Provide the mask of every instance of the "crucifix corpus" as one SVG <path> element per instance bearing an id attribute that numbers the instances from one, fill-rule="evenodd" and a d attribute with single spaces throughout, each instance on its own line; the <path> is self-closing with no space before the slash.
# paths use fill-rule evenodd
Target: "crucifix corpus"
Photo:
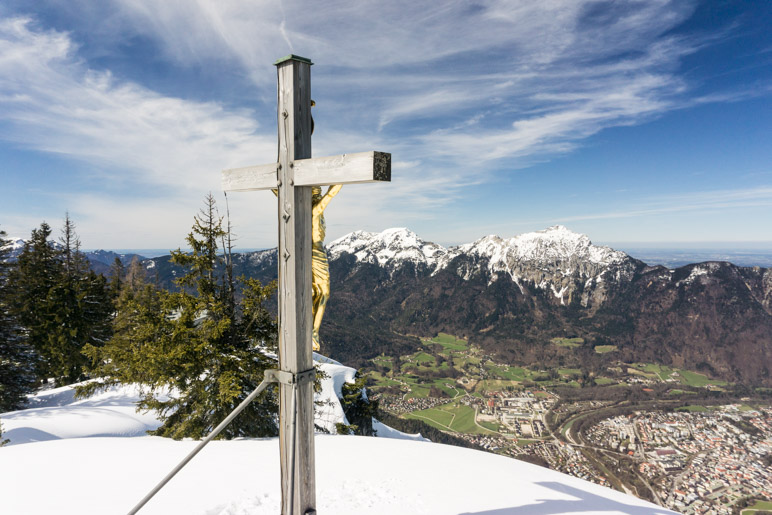
<path id="1" fill-rule="evenodd" d="M 316 512 L 314 446 L 313 362 L 312 347 L 318 339 L 317 331 L 330 285 L 312 287 L 313 277 L 327 274 L 326 270 L 312 272 L 312 248 L 317 266 L 326 265 L 326 256 L 315 255 L 320 251 L 324 232 L 321 215 L 326 205 L 342 184 L 391 181 L 391 157 L 389 153 L 371 152 L 311 158 L 311 134 L 312 130 L 310 84 L 310 59 L 291 55 L 277 60 L 278 76 L 278 162 L 222 171 L 223 191 L 275 190 L 278 197 L 279 237 L 278 253 L 279 271 L 278 303 L 279 311 L 280 450 L 281 467 L 282 515 L 302 515 Z M 326 195 L 321 195 L 321 186 L 333 185 Z M 318 226 L 312 233 L 312 217 Z"/>

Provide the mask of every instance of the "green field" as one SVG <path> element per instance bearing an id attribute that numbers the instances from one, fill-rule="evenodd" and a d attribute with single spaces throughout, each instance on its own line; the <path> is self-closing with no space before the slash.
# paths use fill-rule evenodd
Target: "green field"
<path id="1" fill-rule="evenodd" d="M 425 352 L 420 352 L 412 356 L 412 361 L 415 363 L 435 363 L 435 357 Z"/>
<path id="2" fill-rule="evenodd" d="M 468 342 L 465 340 L 456 338 L 455 336 L 444 333 L 439 333 L 437 336 L 429 340 L 422 340 L 423 343 L 432 343 L 442 345 L 446 351 L 465 351 L 469 349 Z"/>
<path id="3" fill-rule="evenodd" d="M 401 386 L 400 382 L 384 376 L 376 371 L 371 371 L 367 374 L 375 383 L 375 387 L 396 386 Z"/>
<path id="4" fill-rule="evenodd" d="M 520 383 L 518 381 L 495 379 L 488 379 L 480 381 L 476 386 L 475 389 L 476 392 L 486 392 L 501 391 L 505 390 L 509 386 L 510 386 L 516 389 L 520 388 Z"/>
<path id="5" fill-rule="evenodd" d="M 501 428 L 499 424 L 491 422 L 484 421 L 480 421 L 479 424 L 480 425 L 490 430 L 495 432 L 499 432 Z"/>
<path id="6" fill-rule="evenodd" d="M 476 434 L 488 434 L 496 432 L 477 426 L 474 421 L 475 410 L 468 406 L 452 402 L 447 404 L 433 408 L 412 412 L 405 415 L 405 418 L 421 420 L 433 426 L 443 430 L 451 430 L 459 433 Z"/>
<path id="7" fill-rule="evenodd" d="M 419 419 L 435 427 L 446 430 L 450 429 L 449 424 L 453 421 L 454 415 L 453 413 L 437 408 L 433 408 L 431 409 L 418 411 L 407 414 L 405 418 L 412 419 Z"/>
<path id="8" fill-rule="evenodd" d="M 648 363 L 650 364 L 645 364 L 643 370 L 649 373 L 654 374 L 661 380 L 664 381 L 671 377 L 673 373 L 673 369 L 669 367 Z"/>
<path id="9" fill-rule="evenodd" d="M 684 370 L 678 370 L 678 373 L 682 379 L 682 383 L 694 387 L 703 387 L 709 385 L 719 385 L 723 386 L 728 385 L 726 381 L 711 379 L 703 374 Z"/>
<path id="10" fill-rule="evenodd" d="M 757 511 L 772 511 L 772 502 L 768 501 L 757 501 L 756 503 L 748 508 L 741 511 L 741 515 L 753 515 Z"/>
<path id="11" fill-rule="evenodd" d="M 604 377 L 598 377 L 596 378 L 595 379 L 595 383 L 598 385 L 602 386 L 606 385 L 615 384 L 617 383 L 617 381 L 613 379 Z"/>
<path id="12" fill-rule="evenodd" d="M 579 337 L 573 338 L 553 338 L 550 342 L 556 345 L 562 347 L 574 348 L 579 346 L 584 343 L 584 339 Z"/>
<path id="13" fill-rule="evenodd" d="M 394 367 L 393 358 L 390 356 L 381 355 L 371 360 L 375 365 L 384 367 L 390 369 L 388 370 L 393 370 Z"/>
<path id="14" fill-rule="evenodd" d="M 683 394 L 690 395 L 696 395 L 696 392 L 691 391 L 687 391 L 679 389 L 673 389 L 668 391 L 668 395 L 685 395 Z"/>
<path id="15" fill-rule="evenodd" d="M 448 397 L 452 398 L 458 396 L 462 391 L 461 387 L 456 387 L 454 379 L 442 378 L 427 380 L 423 383 L 417 376 L 411 375 L 405 375 L 401 377 L 411 390 L 406 394 L 406 398 L 424 398 L 429 396 L 432 385 L 445 393 Z"/>
<path id="16" fill-rule="evenodd" d="M 560 368 L 559 370 L 558 368 L 558 373 L 562 376 L 581 375 L 581 371 L 580 369 L 572 368 Z"/>
<path id="17" fill-rule="evenodd" d="M 618 346 L 614 345 L 599 345 L 594 348 L 595 352 L 599 354 L 603 354 L 615 351 L 617 350 Z"/>
<path id="18" fill-rule="evenodd" d="M 521 367 L 500 366 L 494 365 L 489 365 L 485 367 L 490 375 L 496 378 L 514 381 L 523 381 L 531 376 L 531 372 Z"/>
<path id="19" fill-rule="evenodd" d="M 476 357 L 470 356 L 460 358 L 454 357 L 454 363 L 458 369 L 463 368 L 466 364 L 470 364 L 475 366 L 479 366 L 481 359 Z"/>

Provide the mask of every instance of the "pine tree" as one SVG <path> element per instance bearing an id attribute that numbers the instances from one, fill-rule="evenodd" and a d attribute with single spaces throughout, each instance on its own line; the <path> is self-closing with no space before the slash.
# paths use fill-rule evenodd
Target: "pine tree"
<path id="1" fill-rule="evenodd" d="M 116 257 L 110 269 L 109 273 L 108 290 L 110 298 L 115 302 L 120 295 L 122 283 L 126 271 L 122 261 L 119 257 Z"/>
<path id="2" fill-rule="evenodd" d="M 34 370 L 37 356 L 34 351 L 26 342 L 17 318 L 11 308 L 11 292 L 10 274 L 12 266 L 8 259 L 10 247 L 4 231 L 0 231 L 0 412 L 11 411 L 21 408 L 25 404 L 27 394 L 32 391 L 35 379 Z"/>
<path id="3" fill-rule="evenodd" d="M 186 240 L 192 250 L 189 254 L 179 250 L 172 252 L 172 263 L 185 268 L 188 272 L 176 281 L 181 290 L 173 293 L 158 290 L 146 284 L 126 280 L 120 295 L 112 340 L 101 350 L 90 347 L 85 350 L 94 361 L 94 374 L 105 377 L 105 385 L 112 382 L 137 383 L 145 390 L 138 408 L 157 410 L 163 423 L 153 434 L 177 438 L 203 438 L 240 403 L 262 381 L 264 370 L 276 364 L 266 351 L 276 346 L 276 326 L 265 305 L 276 286 L 272 283 L 265 287 L 257 280 L 245 280 L 241 303 L 238 307 L 227 274 L 223 274 L 223 257 L 218 256 L 218 240 L 226 236 L 213 197 L 208 195 L 204 207 L 194 219 L 193 229 Z M 274 392 L 268 389 L 246 409 L 220 436 L 226 438 L 245 436 L 267 436 L 277 434 L 277 400 Z M 101 386 L 91 386 L 80 390 L 82 395 Z M 176 393 L 170 398 L 165 395 L 170 389 Z"/>
<path id="4" fill-rule="evenodd" d="M 146 282 L 144 271 L 136 257 L 129 266 L 117 297 L 114 302 L 116 314 L 112 323 L 113 336 L 103 346 L 88 344 L 84 346 L 83 353 L 91 362 L 87 367 L 91 376 L 100 378 L 99 382 L 91 382 L 78 388 L 78 396 L 86 397 L 99 390 L 118 384 L 138 383 L 151 388 L 155 385 L 154 375 L 144 372 L 149 368 L 145 362 L 148 358 L 148 346 L 152 346 L 160 337 L 162 332 L 170 330 L 161 305 L 161 293 L 153 285 Z"/>
<path id="5" fill-rule="evenodd" d="M 10 442 L 6 438 L 5 441 L 2 437 L 3 429 L 1 421 L 0 424 L 0 448 Z"/>
<path id="6" fill-rule="evenodd" d="M 375 432 L 373 428 L 373 417 L 378 413 L 378 405 L 377 401 L 370 400 L 367 395 L 366 385 L 366 377 L 358 371 L 357 372 L 352 383 L 344 383 L 341 388 L 342 397 L 339 399 L 349 425 L 338 423 L 337 428 L 338 433 L 343 434 L 354 434 L 366 436 L 374 436 Z"/>
<path id="7" fill-rule="evenodd" d="M 11 274 L 11 282 L 13 286 L 12 310 L 23 328 L 27 341 L 35 350 L 41 358 L 37 363 L 36 372 L 38 377 L 44 379 L 51 376 L 51 369 L 48 358 L 50 353 L 49 336 L 56 333 L 56 323 L 50 309 L 49 292 L 60 279 L 61 271 L 60 252 L 56 250 L 49 240 L 51 229 L 47 223 L 43 222 L 38 229 L 33 229 L 30 239 L 25 242 L 23 249 Z"/>
<path id="8" fill-rule="evenodd" d="M 75 226 L 67 214 L 62 232 L 61 245 L 56 246 L 48 240 L 52 230 L 45 222 L 33 232 L 19 257 L 13 280 L 16 292 L 14 308 L 31 344 L 41 357 L 37 373 L 41 379 L 54 378 L 58 385 L 68 384 L 85 378 L 83 367 L 87 362 L 81 351 L 85 344 L 99 345 L 109 338 L 112 307 L 107 291 L 105 278 L 93 272 L 80 248 L 80 243 L 74 230 Z"/>

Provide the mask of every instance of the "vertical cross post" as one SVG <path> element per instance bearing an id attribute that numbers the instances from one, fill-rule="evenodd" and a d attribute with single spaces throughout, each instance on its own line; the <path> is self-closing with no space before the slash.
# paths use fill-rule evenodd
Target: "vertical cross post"
<path id="1" fill-rule="evenodd" d="M 312 186 L 389 182 L 391 177 L 391 154 L 373 151 L 316 158 L 311 158 L 311 136 L 310 59 L 291 55 L 277 61 L 279 154 L 277 163 L 222 170 L 223 191 L 278 190 L 279 240 L 278 254 L 279 264 L 279 371 L 276 376 L 280 383 L 280 416 L 279 427 L 281 467 L 282 515 L 306 515 L 315 513 L 314 413 L 313 395 L 312 318 Z"/>
<path id="2" fill-rule="evenodd" d="M 311 218 L 311 186 L 296 186 L 294 182 L 294 164 L 296 160 L 311 158 L 311 132 L 310 61 L 293 55 L 276 62 L 278 74 L 278 104 L 279 148 L 278 163 L 279 255 L 279 369 L 296 376 L 313 368 L 312 347 L 312 320 L 310 308 L 312 301 L 311 249 L 312 245 Z M 313 381 L 304 380 L 280 385 L 280 432 L 282 515 L 301 515 L 315 512 L 314 416 Z"/>

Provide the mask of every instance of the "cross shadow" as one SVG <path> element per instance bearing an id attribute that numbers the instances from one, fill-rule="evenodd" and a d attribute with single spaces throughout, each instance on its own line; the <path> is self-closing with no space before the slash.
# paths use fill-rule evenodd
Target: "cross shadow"
<path id="1" fill-rule="evenodd" d="M 623 502 L 575 488 L 558 482 L 538 482 L 534 484 L 572 496 L 576 499 L 543 499 L 531 504 L 477 512 L 466 512 L 458 515 L 548 515 L 570 513 L 591 513 L 618 512 L 630 515 L 662 515 L 676 513 L 667 509 L 656 506 L 647 507 Z"/>

